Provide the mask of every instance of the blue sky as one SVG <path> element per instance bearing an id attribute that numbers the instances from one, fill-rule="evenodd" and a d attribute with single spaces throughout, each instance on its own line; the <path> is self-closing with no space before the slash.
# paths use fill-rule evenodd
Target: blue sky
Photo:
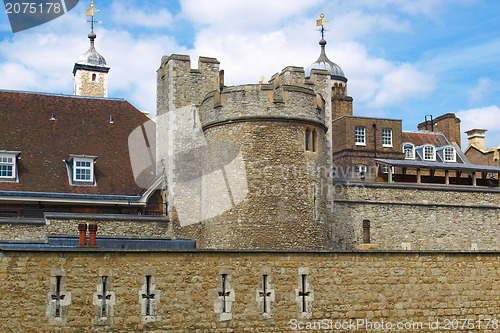
<path id="1" fill-rule="evenodd" d="M 106 59 L 111 69 L 109 75 L 109 96 L 125 98 L 139 109 L 155 113 L 156 103 L 156 72 L 162 55 L 191 54 L 192 67 L 196 67 L 198 56 L 216 57 L 221 63 L 227 85 L 257 83 L 263 75 L 267 79 L 288 65 L 307 67 L 319 57 L 319 35 L 314 22 L 323 11 L 327 22 L 327 56 L 343 68 L 348 80 L 348 94 L 354 98 L 354 114 L 359 115 L 403 119 L 403 129 L 412 130 L 428 115 L 438 116 L 448 112 L 455 112 L 462 120 L 462 132 L 474 127 L 487 128 L 486 147 L 500 146 L 500 1 L 474 0 L 259 0 L 174 0 L 146 1 L 95 1 L 96 8 L 101 10 L 95 18 L 104 22 L 96 27 L 96 48 Z M 91 1 L 81 1 L 67 14 L 46 24 L 15 34 L 11 32 L 7 16 L 3 11 L 0 15 L 0 89 L 39 91 L 73 94 L 73 64 L 88 47 L 89 24 L 85 23 L 85 11 Z"/>

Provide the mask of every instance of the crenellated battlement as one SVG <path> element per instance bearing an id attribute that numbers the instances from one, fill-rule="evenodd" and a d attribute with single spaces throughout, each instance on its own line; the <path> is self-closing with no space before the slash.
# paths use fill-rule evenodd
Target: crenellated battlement
<path id="1" fill-rule="evenodd" d="M 163 56 L 161 62 L 160 69 L 164 68 L 170 63 L 177 65 L 177 68 L 185 68 L 186 72 L 193 73 L 200 73 L 202 74 L 208 71 L 218 71 L 220 62 L 216 58 L 206 57 L 199 57 L 198 62 L 198 68 L 191 68 L 191 59 L 189 55 L 173 54 L 169 56 Z"/>
<path id="2" fill-rule="evenodd" d="M 231 121 L 239 121 L 262 118 L 289 121 L 293 120 L 317 125 L 326 128 L 325 121 L 325 102 L 322 96 L 304 84 L 298 85 L 284 84 L 284 82 L 293 82 L 297 77 L 286 76 L 277 86 L 277 78 L 268 84 L 260 84 L 225 87 L 221 90 L 214 90 L 207 94 L 200 105 L 200 116 L 203 127 Z"/>
<path id="3" fill-rule="evenodd" d="M 161 115 L 171 110 L 191 105 L 198 106 L 201 102 L 202 98 L 210 91 L 218 88 L 222 84 L 219 68 L 219 62 L 216 58 L 200 57 L 198 61 L 198 69 L 191 68 L 191 61 L 190 56 L 174 54 L 162 57 L 161 64 L 157 72 L 157 114 Z"/>

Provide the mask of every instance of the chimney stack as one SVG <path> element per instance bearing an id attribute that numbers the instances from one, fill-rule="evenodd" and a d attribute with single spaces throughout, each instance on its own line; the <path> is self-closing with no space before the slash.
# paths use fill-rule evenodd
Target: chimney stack
<path id="1" fill-rule="evenodd" d="M 481 149 L 485 149 L 485 135 L 486 129 L 472 129 L 465 132 L 468 136 L 469 147 L 470 146 L 474 146 Z"/>

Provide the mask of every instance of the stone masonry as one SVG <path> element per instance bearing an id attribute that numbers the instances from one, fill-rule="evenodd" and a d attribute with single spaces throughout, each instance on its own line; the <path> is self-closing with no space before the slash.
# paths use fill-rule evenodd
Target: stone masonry
<path id="1" fill-rule="evenodd" d="M 1 250 L 0 255 L 0 277 L 2 281 L 0 305 L 0 330 L 12 332 L 194 332 L 238 332 L 347 331 L 462 332 L 461 325 L 468 325 L 468 331 L 483 332 L 498 332 L 500 315 L 498 282 L 500 271 L 498 252 L 352 252 L 208 251 L 109 251 L 72 249 L 74 250 L 30 251 Z M 63 296 L 59 320 L 52 320 L 53 313 L 45 310 L 58 301 L 53 295 L 57 275 L 61 283 L 59 296 Z M 256 293 L 262 290 L 263 273 L 267 276 L 269 296 L 264 316 Z M 155 307 L 146 315 L 142 298 L 152 294 Z M 107 295 L 105 318 L 101 317 L 103 294 Z M 146 276 L 150 276 L 150 293 L 144 287 Z M 383 324 L 385 329 L 366 329 L 375 325 Z M 101 286 L 106 277 L 106 287 Z M 391 331 L 386 325 L 394 325 Z"/>
<path id="2" fill-rule="evenodd" d="M 351 249 L 362 243 L 362 221 L 368 218 L 371 222 L 371 242 L 378 245 L 379 249 L 398 250 L 404 249 L 419 250 L 500 250 L 500 193 L 496 190 L 465 188 L 448 188 L 433 186 L 406 185 L 367 183 L 348 184 L 336 184 L 334 190 L 335 196 L 333 213 L 335 221 L 331 237 L 338 248 Z"/>

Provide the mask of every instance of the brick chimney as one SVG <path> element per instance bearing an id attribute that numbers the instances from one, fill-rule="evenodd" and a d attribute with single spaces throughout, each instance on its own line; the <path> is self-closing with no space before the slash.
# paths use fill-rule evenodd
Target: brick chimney
<path id="1" fill-rule="evenodd" d="M 485 149 L 485 135 L 486 129 L 472 129 L 465 132 L 468 136 L 468 140 L 469 146 L 474 146 L 481 149 Z"/>

